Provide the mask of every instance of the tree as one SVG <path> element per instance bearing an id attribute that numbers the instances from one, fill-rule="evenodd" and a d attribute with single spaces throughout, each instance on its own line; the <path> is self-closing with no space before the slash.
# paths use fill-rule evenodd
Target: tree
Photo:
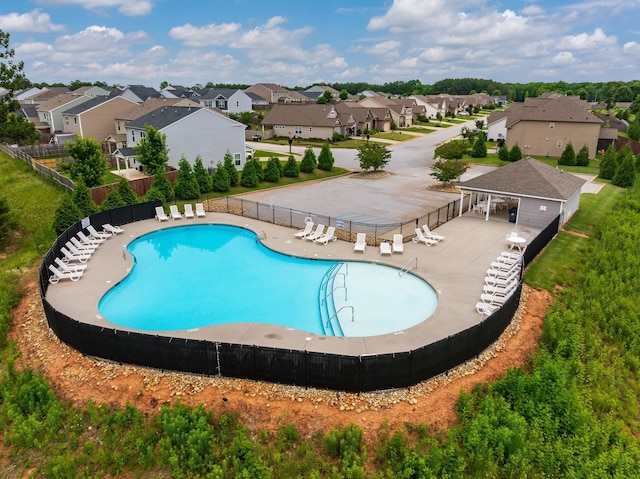
<path id="1" fill-rule="evenodd" d="M 270 182 L 278 182 L 281 176 L 280 170 L 281 166 L 278 158 L 273 157 L 268 160 L 266 167 L 264 171 L 264 180 Z"/>
<path id="2" fill-rule="evenodd" d="M 518 144 L 516 143 L 511 149 L 509 152 L 508 160 L 512 162 L 519 161 L 522 157 L 522 153 L 520 148 Z"/>
<path id="3" fill-rule="evenodd" d="M 7 119 L 8 115 L 19 108 L 19 102 L 13 96 L 13 92 L 24 88 L 28 82 L 23 72 L 24 66 L 23 62 L 14 63 L 13 58 L 15 54 L 14 50 L 9 47 L 10 43 L 10 34 L 0 30 L 0 86 L 8 91 L 0 96 L 0 124 L 4 123 Z"/>
<path id="4" fill-rule="evenodd" d="M 387 165 L 391 157 L 391 151 L 383 144 L 375 142 L 366 142 L 357 147 L 358 151 L 356 155 L 360 161 L 360 166 L 363 170 L 367 170 L 371 168 L 375 171 L 382 169 Z"/>
<path id="5" fill-rule="evenodd" d="M 56 210 L 54 215 L 53 228 L 56 234 L 59 236 L 71 226 L 82 219 L 82 214 L 81 212 L 74 202 L 71 195 L 65 195 L 60 205 Z"/>
<path id="6" fill-rule="evenodd" d="M 324 104 L 329 103 L 333 101 L 333 96 L 331 92 L 327 90 L 325 90 L 321 96 L 317 98 L 317 103 L 320 104 Z"/>
<path id="7" fill-rule="evenodd" d="M 324 171 L 331 171 L 334 163 L 334 158 L 330 149 L 328 142 L 324 142 L 320 153 L 318 157 L 318 168 Z"/>
<path id="8" fill-rule="evenodd" d="M 317 165 L 315 153 L 311 147 L 307 147 L 304 154 L 303 158 L 300 164 L 300 171 L 306 173 L 313 173 L 313 172 Z"/>
<path id="9" fill-rule="evenodd" d="M 451 159 L 460 159 L 468 152 L 469 148 L 468 144 L 463 141 L 455 141 L 455 140 L 443 144 L 437 147 L 434 152 L 434 158 Z"/>
<path id="10" fill-rule="evenodd" d="M 289 155 L 288 159 L 283 169 L 283 176 L 288 177 L 295 178 L 299 177 L 300 172 L 300 168 L 293 155 Z"/>
<path id="11" fill-rule="evenodd" d="M 262 169 L 258 161 L 254 159 L 249 159 L 251 160 L 246 161 L 241 177 L 240 184 L 245 187 L 253 188 L 259 185 L 260 179 L 260 174 L 257 169 Z"/>
<path id="12" fill-rule="evenodd" d="M 138 203 L 138 199 L 129 182 L 129 181 L 124 178 L 121 178 L 118 184 L 118 191 L 123 201 L 126 205 L 133 205 Z"/>
<path id="13" fill-rule="evenodd" d="M 197 155 L 195 161 L 193 168 L 193 172 L 199 187 L 200 194 L 209 193 L 212 189 L 212 179 L 208 172 L 204 166 L 200 155 Z"/>
<path id="14" fill-rule="evenodd" d="M 76 134 L 75 143 L 68 143 L 67 148 L 68 154 L 75 160 L 71 166 L 70 173 L 73 180 L 82 180 L 87 187 L 91 188 L 100 185 L 102 176 L 107 171 L 107 161 L 102 157 L 101 147 L 99 143 L 91 137 L 83 138 Z"/>
<path id="15" fill-rule="evenodd" d="M 630 123 L 627 133 L 629 137 L 630 138 L 637 141 L 640 141 L 640 115 L 636 114 L 636 117 L 633 122 Z"/>
<path id="16" fill-rule="evenodd" d="M 579 151 L 577 155 L 576 156 L 576 165 L 579 166 L 588 166 L 589 164 L 589 149 L 587 145 L 584 145 Z"/>
<path id="17" fill-rule="evenodd" d="M 173 199 L 173 195 L 174 195 L 172 186 L 165 173 L 163 172 L 158 172 L 155 176 L 153 182 L 149 191 L 147 194 L 148 195 L 151 190 L 156 189 L 160 195 L 154 194 L 154 199 L 160 199 L 164 202 L 167 202 Z"/>
<path id="18" fill-rule="evenodd" d="M 339 94 L 339 96 L 340 100 L 344 101 L 348 99 L 349 98 L 349 94 L 347 90 L 346 89 L 342 89 Z"/>
<path id="19" fill-rule="evenodd" d="M 479 132 L 478 136 L 473 145 L 471 153 L 471 156 L 475 158 L 487 158 L 487 149 L 483 132 Z"/>
<path id="20" fill-rule="evenodd" d="M 200 192 L 199 187 L 191 166 L 187 159 L 183 155 L 179 161 L 177 177 L 174 186 L 174 195 L 178 198 L 186 200 L 191 200 L 199 198 Z"/>
<path id="21" fill-rule="evenodd" d="M 234 164 L 232 155 L 228 150 L 224 156 L 224 166 L 228 173 L 231 186 L 236 186 L 239 181 L 239 175 L 237 170 Z"/>
<path id="22" fill-rule="evenodd" d="M 146 173 L 150 175 L 155 175 L 159 172 L 164 173 L 169 159 L 168 154 L 168 150 L 166 144 L 166 135 L 160 132 L 148 124 L 145 128 L 145 135 L 134 148 L 136 152 L 138 162 L 142 164 Z"/>
<path id="23" fill-rule="evenodd" d="M 576 157 L 575 152 L 573 146 L 570 141 L 566 146 L 558 160 L 558 165 L 571 166 L 576 166 Z"/>
<path id="24" fill-rule="evenodd" d="M 617 165 L 617 152 L 612 142 L 600 160 L 599 163 L 599 178 L 611 180 L 616 173 Z"/>
<path id="25" fill-rule="evenodd" d="M 504 144 L 498 148 L 498 156 L 501 161 L 505 161 L 505 162 L 509 160 L 509 151 L 505 144 Z"/>
<path id="26" fill-rule="evenodd" d="M 74 193 L 73 191 L 72 198 L 74 203 L 78 208 L 82 216 L 83 217 L 87 217 L 97 212 L 98 208 L 91 197 L 90 190 L 81 180 L 75 186 Z"/>
<path id="27" fill-rule="evenodd" d="M 100 211 L 106 211 L 124 206 L 126 205 L 119 192 L 117 188 L 109 191 L 105 199 L 100 206 Z"/>
<path id="28" fill-rule="evenodd" d="M 468 165 L 466 163 L 455 160 L 439 160 L 432 166 L 433 172 L 429 174 L 441 182 L 447 183 L 459 177 L 468 169 Z"/>
<path id="29" fill-rule="evenodd" d="M 231 185 L 229 175 L 227 170 L 221 162 L 218 162 L 212 180 L 212 187 L 214 191 L 219 192 L 225 192 L 229 190 Z"/>
<path id="30" fill-rule="evenodd" d="M 6 143 L 22 145 L 37 144 L 41 135 L 36 129 L 34 124 L 25 118 L 14 113 L 9 113 L 4 122 L 0 122 L 0 143 Z"/>
<path id="31" fill-rule="evenodd" d="M 631 150 L 627 145 L 621 150 L 622 156 L 618 161 L 618 165 L 614 176 L 611 181 L 613 185 L 625 188 L 628 188 L 634 185 L 636 180 L 636 169 L 635 160 Z"/>
<path id="32" fill-rule="evenodd" d="M 10 236 L 10 232 L 15 226 L 15 222 L 12 217 L 10 209 L 9 204 L 5 197 L 0 197 L 0 251 L 4 250 L 4 248 L 8 243 Z"/>

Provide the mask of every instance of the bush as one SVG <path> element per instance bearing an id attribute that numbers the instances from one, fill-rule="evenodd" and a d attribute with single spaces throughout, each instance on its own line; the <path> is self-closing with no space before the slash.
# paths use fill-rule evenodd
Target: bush
<path id="1" fill-rule="evenodd" d="M 311 147 L 307 147 L 304 154 L 303 158 L 300 164 L 300 171 L 306 173 L 313 173 L 313 172 L 317 165 L 315 153 Z"/>
<path id="2" fill-rule="evenodd" d="M 182 157 L 179 162 L 179 168 L 176 181 L 174 185 L 174 193 L 177 198 L 188 200 L 198 199 L 200 192 L 198 183 L 190 164 L 185 157 Z"/>
<path id="3" fill-rule="evenodd" d="M 461 176 L 468 168 L 467 164 L 458 160 L 439 160 L 432 166 L 433 172 L 429 174 L 439 181 L 445 183 L 449 182 Z"/>
<path id="4" fill-rule="evenodd" d="M 270 182 L 274 183 L 279 181 L 281 174 L 280 172 L 281 166 L 280 162 L 278 158 L 273 157 L 269 159 L 269 160 L 264 171 L 264 180 Z"/>
<path id="5" fill-rule="evenodd" d="M 617 166 L 617 153 L 613 143 L 607 148 L 607 149 L 602 157 L 599 162 L 599 178 L 611 180 L 615 174 Z"/>
<path id="6" fill-rule="evenodd" d="M 118 191 L 123 202 L 127 205 L 133 205 L 138 203 L 138 198 L 128 182 L 124 177 L 118 182 Z"/>
<path id="7" fill-rule="evenodd" d="M 479 132 L 478 136 L 473 144 L 472 150 L 470 155 L 475 158 L 487 158 L 487 149 L 483 132 Z"/>
<path id="8" fill-rule="evenodd" d="M 9 234 L 11 230 L 14 226 L 14 222 L 12 218 L 8 202 L 5 197 L 0 197 L 0 249 L 1 251 L 8 242 L 9 238 Z"/>
<path id="9" fill-rule="evenodd" d="M 576 165 L 579 166 L 588 166 L 589 164 L 589 149 L 587 145 L 584 145 L 579 151 L 577 155 L 576 156 Z"/>
<path id="10" fill-rule="evenodd" d="M 465 154 L 469 151 L 469 147 L 467 143 L 463 141 L 450 141 L 437 147 L 434 152 L 434 158 L 441 158 L 445 160 L 462 159 Z"/>
<path id="11" fill-rule="evenodd" d="M 202 162 L 202 158 L 197 154 L 193 170 L 194 175 L 198 184 L 199 190 L 201 194 L 207 193 L 212 190 L 212 179 L 208 172 L 205 168 Z"/>
<path id="12" fill-rule="evenodd" d="M 100 211 L 106 211 L 112 209 L 118 208 L 126 205 L 126 204 L 120 195 L 118 189 L 112 189 L 107 196 L 100 206 Z"/>
<path id="13" fill-rule="evenodd" d="M 58 236 L 71 226 L 83 218 L 82 213 L 78 207 L 74 202 L 71 195 L 65 195 L 60 205 L 57 209 L 54 216 L 53 229 Z"/>
<path id="14" fill-rule="evenodd" d="M 173 189 L 170 182 L 164 173 L 160 172 L 155 175 L 151 188 L 156 188 L 162 195 L 162 202 L 170 202 L 173 198 Z"/>
<path id="15" fill-rule="evenodd" d="M 72 197 L 73 201 L 81 212 L 82 217 L 87 217 L 93 214 L 98 211 L 98 208 L 91 197 L 90 190 L 81 180 L 76 185 Z"/>
<path id="16" fill-rule="evenodd" d="M 518 144 L 515 144 L 509 152 L 508 160 L 512 162 L 519 161 L 522 157 L 522 153 L 520 148 Z"/>
<path id="17" fill-rule="evenodd" d="M 299 177 L 300 172 L 300 168 L 293 155 L 290 155 L 283 169 L 283 176 L 288 177 L 295 178 Z"/>
<path id="18" fill-rule="evenodd" d="M 562 153 L 560 158 L 558 160 L 558 165 L 569 166 L 576 166 L 576 157 L 575 152 L 573 146 L 570 141 L 566 146 Z"/>
<path id="19" fill-rule="evenodd" d="M 321 151 L 318 157 L 318 169 L 325 171 L 331 171 L 334 163 L 334 158 L 327 142 L 325 142 L 322 147 Z"/>
<path id="20" fill-rule="evenodd" d="M 259 174 L 258 170 L 262 170 L 261 165 L 255 160 L 253 159 L 246 162 L 241 177 L 240 184 L 245 187 L 252 188 L 256 187 L 260 182 Z"/>
<path id="21" fill-rule="evenodd" d="M 231 187 L 232 186 L 236 186 L 239 181 L 239 175 L 237 170 L 234 164 L 232 155 L 228 150 L 224 156 L 224 166 L 227 170 L 229 177 Z"/>
<path id="22" fill-rule="evenodd" d="M 611 181 L 613 185 L 625 188 L 628 188 L 634 185 L 636 178 L 635 160 L 630 149 L 626 149 L 620 150 L 625 153 L 621 160 L 618 163 L 615 174 Z"/>
<path id="23" fill-rule="evenodd" d="M 212 179 L 212 187 L 214 191 L 219 192 L 225 192 L 229 190 L 231 185 L 229 175 L 227 170 L 221 162 L 218 162 L 217 166 Z"/>
<path id="24" fill-rule="evenodd" d="M 154 201 L 158 200 L 156 201 L 164 202 L 166 201 L 162 192 L 157 188 L 153 186 L 147 191 L 147 192 L 144 197 L 145 202 Z"/>
<path id="25" fill-rule="evenodd" d="M 504 144 L 498 148 L 498 156 L 501 161 L 509 161 L 509 151 L 507 147 Z"/>

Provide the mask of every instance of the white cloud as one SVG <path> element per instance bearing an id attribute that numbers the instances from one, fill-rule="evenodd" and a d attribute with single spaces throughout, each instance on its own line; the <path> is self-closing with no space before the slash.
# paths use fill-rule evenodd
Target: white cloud
<path id="1" fill-rule="evenodd" d="M 45 13 L 38 9 L 35 9 L 25 14 L 12 13 L 5 15 L 0 15 L 0 29 L 10 32 L 46 33 L 60 31 L 65 29 L 64 25 L 59 25 L 52 23 L 49 14 Z"/>
<path id="2" fill-rule="evenodd" d="M 391 56 L 395 58 L 399 55 L 402 45 L 400 41 L 396 40 L 388 40 L 390 41 L 381 42 L 373 45 L 367 48 L 364 52 L 369 54 L 383 56 Z"/>
<path id="3" fill-rule="evenodd" d="M 211 24 L 200 27 L 193 26 L 189 23 L 182 26 L 172 28 L 169 32 L 169 36 L 177 40 L 181 41 L 186 45 L 192 47 L 199 47 L 217 45 L 222 45 L 232 40 L 242 26 L 236 23 Z"/>
<path id="4" fill-rule="evenodd" d="M 151 0 L 38 0 L 39 4 L 52 7 L 77 6 L 93 11 L 113 8 L 117 8 L 120 13 L 127 16 L 136 16 L 147 15 L 152 12 L 153 4 Z"/>
<path id="5" fill-rule="evenodd" d="M 546 11 L 541 7 L 535 4 L 533 5 L 529 5 L 523 8 L 521 11 L 522 14 L 528 16 L 541 16 L 546 15 Z"/>
<path id="6" fill-rule="evenodd" d="M 627 53 L 640 53 L 640 44 L 634 41 L 626 42 L 623 46 L 623 50 Z"/>
<path id="7" fill-rule="evenodd" d="M 552 58 L 552 62 L 557 65 L 570 65 L 576 63 L 576 59 L 571 52 L 563 51 L 558 53 Z"/>
<path id="8" fill-rule="evenodd" d="M 142 31 L 125 34 L 121 31 L 115 28 L 94 25 L 72 35 L 65 35 L 57 38 L 55 42 L 56 50 L 63 52 L 100 52 L 101 56 L 104 52 L 127 48 L 133 44 L 142 43 L 149 41 L 148 35 Z"/>
<path id="9" fill-rule="evenodd" d="M 54 49 L 52 45 L 42 42 L 26 42 L 19 45 L 15 48 L 16 56 L 26 59 L 48 57 L 53 53 L 54 53 Z"/>
<path id="10" fill-rule="evenodd" d="M 616 36 L 607 36 L 601 28 L 596 28 L 592 34 L 584 33 L 585 32 L 575 35 L 570 35 L 563 38 L 558 44 L 558 48 L 562 49 L 577 50 L 587 50 L 614 45 L 618 42 Z"/>

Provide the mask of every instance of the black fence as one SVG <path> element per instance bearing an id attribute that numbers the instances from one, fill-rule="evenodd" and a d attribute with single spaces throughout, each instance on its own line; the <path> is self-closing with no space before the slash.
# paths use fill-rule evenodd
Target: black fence
<path id="1" fill-rule="evenodd" d="M 45 257 L 40 269 L 41 296 L 49 326 L 63 342 L 85 354 L 115 361 L 166 370 L 173 370 L 210 376 L 217 375 L 352 392 L 362 392 L 410 386 L 447 371 L 477 356 L 497 339 L 509 324 L 517 309 L 521 293 L 521 285 L 498 311 L 468 329 L 417 349 L 398 353 L 356 356 L 323 353 L 203 340 L 192 340 L 120 330 L 82 323 L 53 308 L 45 299 L 48 286 L 48 266 L 58 254 L 60 246 L 83 228 L 79 222 L 63 233 Z M 153 218 L 158 201 L 119 208 L 90 217 L 91 224 L 109 223 L 117 225 Z M 525 254 L 525 263 L 529 263 L 557 232 L 558 219 L 532 241 Z"/>

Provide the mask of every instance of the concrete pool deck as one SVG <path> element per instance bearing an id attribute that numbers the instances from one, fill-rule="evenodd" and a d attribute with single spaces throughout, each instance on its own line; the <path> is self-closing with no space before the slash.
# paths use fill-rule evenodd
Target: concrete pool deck
<path id="1" fill-rule="evenodd" d="M 447 238 L 431 247 L 406 241 L 403 254 L 381 256 L 379 247 L 367 246 L 365 253 L 354 253 L 352 243 L 338 240 L 325 246 L 294 238 L 296 230 L 230 214 L 208 212 L 205 218 L 171 220 L 160 223 L 154 219 L 123 225 L 124 233 L 108 239 L 94 253 L 82 278 L 77 282 L 64 281 L 48 287 L 46 298 L 55 309 L 76 320 L 108 328 L 127 329 L 113 324 L 100 316 L 97 305 L 104 294 L 127 275 L 132 265 L 132 260 L 126 252 L 126 245 L 137 237 L 164 228 L 196 224 L 217 223 L 244 227 L 264 236 L 261 240 L 267 247 L 286 254 L 321 259 L 376 262 L 403 268 L 415 257 L 418 265 L 413 273 L 425 279 L 438 293 L 439 304 L 434 314 L 425 321 L 413 327 L 391 334 L 366 337 L 328 337 L 281 326 L 253 323 L 239 323 L 186 330 L 163 332 L 146 331 L 147 334 L 261 346 L 289 350 L 302 350 L 351 356 L 394 353 L 412 350 L 447 337 L 480 322 L 483 318 L 476 312 L 475 305 L 479 300 L 486 271 L 498 255 L 506 249 L 505 238 L 507 233 L 514 230 L 530 241 L 539 232 L 501 221 L 486 221 L 477 215 L 464 215 L 440 226 L 436 231 Z M 167 288 L 148 300 L 152 302 L 165 301 L 172 296 L 168 280 Z M 186 302 L 190 298 L 178 298 Z"/>

